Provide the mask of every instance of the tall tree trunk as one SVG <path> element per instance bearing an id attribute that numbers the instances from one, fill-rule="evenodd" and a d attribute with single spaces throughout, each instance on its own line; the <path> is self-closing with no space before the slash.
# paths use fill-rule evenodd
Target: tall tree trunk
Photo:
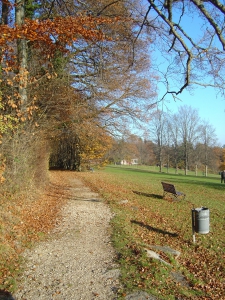
<path id="1" fill-rule="evenodd" d="M 19 84 L 18 91 L 20 96 L 21 102 L 21 108 L 24 112 L 26 107 L 27 101 L 27 41 L 23 39 L 18 39 L 17 42 L 17 49 L 18 69 L 18 74 Z M 24 23 L 25 11 L 25 0 L 16 0 L 16 9 L 15 16 L 16 24 L 20 26 Z"/>
<path id="2" fill-rule="evenodd" d="M 208 171 L 208 149 L 206 141 L 205 143 L 205 177 L 207 177 L 208 173 L 207 175 Z"/>
<path id="3" fill-rule="evenodd" d="M 169 153 L 167 156 L 167 173 L 169 173 Z"/>
<path id="4" fill-rule="evenodd" d="M 1 24 L 3 25 L 7 25 L 8 23 L 9 7 L 9 5 L 5 2 L 2 1 L 2 5 L 1 16 Z"/>
<path id="5" fill-rule="evenodd" d="M 186 138 L 185 139 L 185 175 L 187 175 L 188 171 L 188 150 Z"/>
<path id="6" fill-rule="evenodd" d="M 209 166 L 205 165 L 205 177 L 207 177 L 208 173 L 208 167 Z"/>
<path id="7" fill-rule="evenodd" d="M 162 150 L 161 137 L 159 143 L 158 141 L 159 151 L 159 167 L 160 169 L 159 171 L 161 174 L 162 170 Z"/>
<path id="8" fill-rule="evenodd" d="M 8 23 L 9 7 L 10 6 L 6 3 L 2 1 L 1 13 L 0 18 L 0 24 L 3 25 L 7 25 Z M 2 66 L 0 66 L 0 79 L 2 79 Z M 0 50 L 0 56 L 2 56 L 2 50 Z"/>

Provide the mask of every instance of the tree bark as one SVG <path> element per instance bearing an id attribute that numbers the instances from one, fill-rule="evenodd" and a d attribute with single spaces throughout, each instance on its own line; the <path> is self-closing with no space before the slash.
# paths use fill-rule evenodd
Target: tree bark
<path id="1" fill-rule="evenodd" d="M 18 83 L 19 81 L 18 91 L 20 96 L 21 102 L 21 107 L 22 111 L 25 111 L 27 102 L 27 41 L 23 39 L 18 39 L 17 42 L 17 51 L 18 71 Z M 16 6 L 15 17 L 16 25 L 20 26 L 24 23 L 25 11 L 25 0 L 16 0 Z"/>

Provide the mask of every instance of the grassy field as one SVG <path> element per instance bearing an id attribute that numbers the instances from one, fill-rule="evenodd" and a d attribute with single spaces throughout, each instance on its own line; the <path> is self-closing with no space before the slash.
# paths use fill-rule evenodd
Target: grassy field
<path id="1" fill-rule="evenodd" d="M 225 226 L 225 184 L 221 184 L 219 175 L 210 177 L 196 176 L 187 176 L 155 172 L 145 169 L 110 166 L 104 169 L 89 173 L 83 173 L 79 174 L 91 187 L 100 193 L 115 214 L 112 223 L 113 230 L 112 237 L 116 249 L 121 270 L 121 278 L 124 288 L 120 290 L 121 299 L 129 292 L 141 289 L 162 299 L 225 299 L 225 254 L 224 250 L 225 244 L 224 232 Z M 193 244 L 191 210 L 203 206 L 209 208 L 210 216 L 210 232 L 206 234 L 195 234 L 196 242 Z M 175 185 L 178 191 L 182 191 L 187 195 L 184 201 L 175 201 L 162 198 L 162 192 L 161 180 Z M 147 257 L 146 249 L 156 252 L 168 265 L 156 259 Z M 179 257 L 161 250 L 163 249 L 159 247 L 169 247 L 181 253 Z"/>

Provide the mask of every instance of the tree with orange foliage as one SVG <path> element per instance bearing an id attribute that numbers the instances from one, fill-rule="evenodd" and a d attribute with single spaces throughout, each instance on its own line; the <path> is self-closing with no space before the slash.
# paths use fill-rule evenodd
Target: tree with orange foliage
<path id="1" fill-rule="evenodd" d="M 56 125 L 63 130 L 64 134 L 70 136 L 70 139 L 63 138 L 60 131 L 57 138 L 54 131 L 53 136 L 61 141 L 59 145 L 56 141 L 54 146 L 54 153 L 58 153 L 60 161 L 61 154 L 65 156 L 64 159 L 67 165 L 66 168 L 77 169 L 77 165 L 72 164 L 68 164 L 69 158 L 65 149 L 71 148 L 70 142 L 73 140 L 80 143 L 79 149 L 86 149 L 87 153 L 82 152 L 81 156 L 83 161 L 85 156 L 90 154 L 88 145 L 90 141 L 88 134 L 89 130 L 89 124 L 92 123 L 96 133 L 95 140 L 100 142 L 98 133 L 100 129 L 105 132 L 105 136 L 108 136 L 107 132 L 124 129 L 130 123 L 131 117 L 133 121 L 138 118 L 143 120 L 145 112 L 150 107 L 149 95 L 153 95 L 149 81 L 143 78 L 143 71 L 147 69 L 149 65 L 149 61 L 146 55 L 146 45 L 141 41 L 135 44 L 137 52 L 133 53 L 133 42 L 132 23 L 126 14 L 127 24 L 121 22 L 113 23 L 109 23 L 101 25 L 107 33 L 107 39 L 92 41 L 79 41 L 72 43 L 67 54 L 59 48 L 51 59 L 51 67 L 47 68 L 48 76 L 38 81 L 38 85 L 34 82 L 32 91 L 34 91 L 40 108 L 47 113 L 49 134 Z M 114 18 L 115 14 L 120 18 L 126 11 L 120 1 L 120 6 L 116 5 L 105 5 L 105 1 L 103 1 L 92 7 L 90 2 L 85 4 L 86 10 L 81 8 L 81 12 L 86 12 L 87 8 L 91 16 L 106 14 L 107 16 Z M 79 131 L 75 124 L 79 124 L 83 128 L 87 127 L 86 136 Z M 50 12 L 56 14 L 61 10 L 56 6 Z M 57 145 L 63 150 L 63 154 L 58 152 L 55 148 Z M 50 118 L 55 125 L 50 129 Z M 76 155 L 77 163 L 81 161 Z M 70 13 L 72 10 L 72 3 L 70 6 Z M 42 86 L 41 91 L 39 87 L 40 82 Z M 57 161 L 56 157 L 50 161 Z M 78 153 L 77 149 L 75 148 L 74 152 Z M 88 147 L 83 147 L 85 143 Z M 40 72 L 46 71 L 42 69 Z"/>
<path id="2" fill-rule="evenodd" d="M 7 115 L 18 123 L 18 127 L 14 126 L 8 131 L 1 131 L 3 137 L 1 149 L 3 156 L 7 157 L 7 164 L 9 167 L 5 174 L 13 180 L 13 176 L 17 176 L 18 170 L 23 171 L 17 166 L 20 161 L 20 166 L 24 168 L 23 172 L 29 174 L 25 170 L 25 157 L 32 156 L 39 157 L 36 153 L 30 154 L 35 150 L 33 140 L 36 136 L 36 152 L 40 148 L 42 152 L 45 151 L 42 144 L 46 142 L 48 137 L 47 131 L 55 132 L 56 123 L 65 122 L 65 117 L 58 122 L 55 121 L 55 116 L 56 110 L 52 111 L 52 107 L 56 107 L 58 103 L 65 104 L 68 99 L 66 92 L 63 96 L 64 100 L 62 101 L 57 97 L 53 100 L 51 87 L 59 81 L 57 71 L 55 64 L 60 54 L 61 56 L 66 58 L 70 52 L 71 45 L 77 41 L 94 43 L 99 40 L 108 39 L 100 27 L 104 24 L 110 24 L 118 21 L 118 19 L 88 16 L 87 14 L 71 16 L 62 16 L 64 13 L 51 15 L 51 8 L 49 8 L 49 17 L 47 18 L 37 14 L 35 15 L 40 17 L 35 19 L 34 8 L 28 12 L 27 6 L 28 2 L 24 0 L 20 1 L 14 1 L 16 2 L 2 1 L 2 22 L 0 25 L 1 35 L 0 39 L 1 59 L 1 81 L 2 101 L 1 118 L 5 120 Z M 71 79 L 66 83 L 62 80 L 60 85 L 64 88 L 61 90 L 70 89 Z M 70 106 L 62 105 L 57 110 L 65 109 L 62 115 L 65 115 Z M 43 97 L 41 90 L 43 87 L 49 97 Z M 44 160 L 48 161 L 48 151 Z M 27 159 L 27 166 L 31 161 Z M 25 153 L 22 149 L 26 149 L 27 155 Z M 12 143 L 18 145 L 12 147 Z M 31 18 L 24 18 L 27 16 Z"/>
<path id="3" fill-rule="evenodd" d="M 82 158 L 90 156 L 91 151 L 88 125 L 92 123 L 96 133 L 95 139 L 99 145 L 92 144 L 95 149 L 106 144 L 110 132 L 123 130 L 130 125 L 130 120 L 144 120 L 146 111 L 152 108 L 153 102 L 148 99 L 155 97 L 154 84 L 143 76 L 143 72 L 149 72 L 150 62 L 147 53 L 148 40 L 136 39 L 137 24 L 130 18 L 130 14 L 125 1 L 111 2 L 103 0 L 93 5 L 92 0 L 85 3 L 73 1 L 64 2 L 60 4 L 56 1 L 43 1 L 41 5 L 34 6 L 32 2 L 24 1 L 7 2 L 9 14 L 15 9 L 16 13 L 15 23 L 1 24 L 1 29 L 3 33 L 0 45 L 2 49 L 3 75 L 1 88 L 5 90 L 3 100 L 6 112 L 18 119 L 20 125 L 15 132 L 11 132 L 12 137 L 18 136 L 17 144 L 21 142 L 21 148 L 31 149 L 29 143 L 35 138 L 40 141 L 40 148 L 43 154 L 45 148 L 44 143 L 54 139 L 66 143 L 65 148 L 70 144 L 70 140 L 62 137 L 62 132 L 80 143 L 79 149 L 83 149 L 77 157 L 76 169 Z M 4 152 L 8 153 L 7 149 L 16 149 L 7 143 L 4 144 Z M 14 152 L 11 156 L 11 166 L 15 165 L 14 157 L 19 155 Z M 21 132 L 26 132 L 27 136 L 22 143 Z M 50 143 L 54 150 L 59 143 Z M 98 158 L 100 151 L 93 151 Z M 45 160 L 48 160 L 49 153 L 47 150 Z M 68 167 L 74 169 L 74 162 Z M 67 154 L 64 160 L 70 160 Z M 81 132 L 80 128 L 88 128 Z M 103 137 L 101 142 L 98 137 Z M 18 169 L 17 164 L 13 169 Z"/>
<path id="4" fill-rule="evenodd" d="M 220 168 L 221 172 L 223 170 L 225 170 L 225 149 L 223 148 L 221 152 L 221 159 Z"/>

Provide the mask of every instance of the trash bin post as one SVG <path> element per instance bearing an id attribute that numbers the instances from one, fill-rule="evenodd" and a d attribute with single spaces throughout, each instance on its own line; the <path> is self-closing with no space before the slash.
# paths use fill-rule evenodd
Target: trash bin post
<path id="1" fill-rule="evenodd" d="M 195 243 L 195 209 L 193 209 L 191 210 L 192 216 L 192 231 L 193 243 Z"/>

